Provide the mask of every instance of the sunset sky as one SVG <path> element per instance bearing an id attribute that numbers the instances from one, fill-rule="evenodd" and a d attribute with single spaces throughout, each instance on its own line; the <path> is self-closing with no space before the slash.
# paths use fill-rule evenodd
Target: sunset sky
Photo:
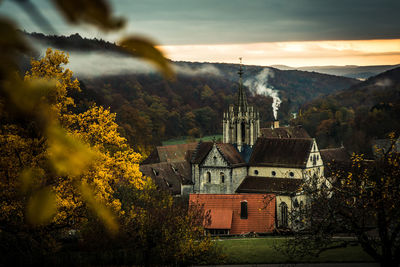
<path id="1" fill-rule="evenodd" d="M 400 64 L 400 1 L 396 0 L 261 0 L 240 1 L 236 0 L 115 0 L 111 2 L 116 15 L 127 18 L 127 27 L 118 33 L 106 34 L 88 26 L 79 27 L 68 25 L 59 17 L 50 1 L 39 0 L 33 1 L 41 12 L 51 23 L 57 34 L 69 35 L 76 32 L 85 37 L 95 37 L 117 42 L 119 36 L 130 34 L 144 34 L 157 42 L 169 58 L 176 60 L 208 62 L 238 62 L 238 57 L 243 57 L 244 64 L 267 65 L 281 64 L 296 67 L 300 66 L 331 65 L 369 65 Z M 11 0 L 4 0 L 0 5 L 0 14 L 12 18 L 18 22 L 18 27 L 29 32 L 46 32 L 32 22 L 31 18 Z"/>

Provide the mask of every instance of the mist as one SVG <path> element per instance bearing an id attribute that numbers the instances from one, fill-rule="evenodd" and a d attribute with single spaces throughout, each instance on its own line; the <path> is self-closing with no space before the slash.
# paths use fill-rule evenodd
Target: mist
<path id="1" fill-rule="evenodd" d="M 278 116 L 277 115 L 280 105 L 282 101 L 279 97 L 279 91 L 273 88 L 273 86 L 269 84 L 269 79 L 274 77 L 274 73 L 272 69 L 268 68 L 264 68 L 260 73 L 255 76 L 255 78 L 247 79 L 244 83 L 244 85 L 248 87 L 253 95 L 263 95 L 271 97 L 273 99 L 272 106 L 273 115 L 275 120 L 277 120 Z"/>
<path id="2" fill-rule="evenodd" d="M 145 60 L 127 56 L 113 52 L 87 52 L 65 51 L 69 56 L 69 63 L 65 67 L 70 69 L 77 77 L 92 77 L 110 75 L 139 74 L 159 73 L 155 65 Z M 221 74 L 218 68 L 210 64 L 204 64 L 194 67 L 190 66 L 186 63 L 179 63 L 172 62 L 171 66 L 177 75 L 192 76 L 211 75 L 220 76 Z M 46 49 L 50 46 L 36 42 L 32 42 L 33 48 L 39 53 L 40 57 L 44 57 Z"/>

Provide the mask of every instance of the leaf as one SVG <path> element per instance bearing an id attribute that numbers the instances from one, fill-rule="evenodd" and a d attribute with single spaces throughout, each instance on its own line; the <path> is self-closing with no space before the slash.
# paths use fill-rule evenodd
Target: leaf
<path id="1" fill-rule="evenodd" d="M 24 169 L 20 175 L 19 178 L 21 182 L 21 192 L 25 194 L 26 193 L 30 190 L 37 187 L 40 183 L 40 177 L 43 177 L 43 170 L 41 170 L 37 168 L 31 168 L 27 169 Z"/>
<path id="2" fill-rule="evenodd" d="M 55 125 L 49 127 L 47 131 L 47 135 L 49 140 L 49 155 L 50 159 L 58 173 L 62 175 L 67 175 L 76 176 L 80 174 L 85 171 L 94 158 L 96 154 L 88 146 L 72 136 L 67 134 L 65 130 L 59 126 Z"/>
<path id="3" fill-rule="evenodd" d="M 6 73 L 14 72 L 17 68 L 17 52 L 25 52 L 29 51 L 29 47 L 21 35 L 16 29 L 12 23 L 7 20 L 0 18 L 0 75 L 0 79 L 5 79 L 3 78 L 7 76 Z"/>
<path id="4" fill-rule="evenodd" d="M 56 206 L 56 198 L 54 193 L 47 187 L 40 190 L 33 194 L 29 200 L 27 205 L 26 216 L 28 222 L 34 225 L 40 225 L 44 224 L 49 223 L 55 214 L 57 209 Z"/>
<path id="5" fill-rule="evenodd" d="M 111 9 L 105 0 L 87 0 L 83 1 L 79 0 L 53 0 L 53 1 L 57 7 L 70 23 L 77 24 L 83 22 L 85 22 L 101 28 L 103 30 L 114 30 L 122 28 L 124 25 L 124 20 L 121 18 L 116 18 L 112 17 Z"/>
<path id="6" fill-rule="evenodd" d="M 157 68 L 161 71 L 166 78 L 173 80 L 176 77 L 170 65 L 169 61 L 158 48 L 156 48 L 154 43 L 149 40 L 145 38 L 139 37 L 131 36 L 124 39 L 118 43 L 123 49 L 133 55 L 133 56 L 142 58 L 149 61 L 154 64 L 155 64 Z"/>
<path id="7" fill-rule="evenodd" d="M 85 199 L 88 205 L 97 215 L 103 222 L 106 227 L 106 228 L 111 234 L 115 234 L 118 230 L 119 227 L 115 217 L 112 213 L 109 208 L 107 208 L 104 204 L 97 201 L 94 195 L 94 191 L 89 185 L 85 183 L 81 183 L 80 187 L 83 198 Z"/>

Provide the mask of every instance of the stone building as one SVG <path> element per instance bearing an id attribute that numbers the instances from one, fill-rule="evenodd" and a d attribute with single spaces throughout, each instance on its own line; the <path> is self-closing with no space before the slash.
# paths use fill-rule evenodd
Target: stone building
<path id="1" fill-rule="evenodd" d="M 205 227 L 212 233 L 240 233 L 248 231 L 261 231 L 270 232 L 278 229 L 293 228 L 292 223 L 289 219 L 289 213 L 294 209 L 302 209 L 306 204 L 307 198 L 301 191 L 302 183 L 313 180 L 322 181 L 324 177 L 324 164 L 316 141 L 301 127 L 280 127 L 278 120 L 273 123 L 272 127 L 260 129 L 260 119 L 258 111 L 252 106 L 248 104 L 242 83 L 243 66 L 240 66 L 237 100 L 223 115 L 222 125 L 223 131 L 223 142 L 202 142 L 185 146 L 169 147 L 158 147 L 149 160 L 152 165 L 141 166 L 142 170 L 165 187 L 166 184 L 174 194 L 189 194 L 190 203 L 194 201 L 203 205 L 211 214 L 213 222 Z M 181 171 L 172 165 L 181 162 L 180 167 Z M 157 168 L 163 169 L 157 175 Z M 174 184 L 181 181 L 181 187 Z M 170 177 L 175 177 L 173 184 Z M 269 199 L 267 204 L 264 199 Z M 174 158 L 180 159 L 174 162 Z"/>

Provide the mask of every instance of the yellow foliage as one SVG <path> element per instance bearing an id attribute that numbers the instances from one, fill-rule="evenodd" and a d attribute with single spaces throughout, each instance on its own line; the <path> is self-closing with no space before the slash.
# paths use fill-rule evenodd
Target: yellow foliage
<path id="1" fill-rule="evenodd" d="M 115 121 L 115 115 L 103 107 L 93 106 L 84 113 L 74 114 L 69 109 L 75 105 L 73 99 L 67 95 L 70 90 L 80 90 L 78 81 L 72 78 L 72 72 L 62 66 L 68 63 L 68 56 L 61 52 L 48 49 L 44 58 L 31 61 L 32 69 L 26 73 L 24 81 L 16 79 L 17 90 L 8 90 L 10 98 L 22 112 L 32 112 L 34 123 L 39 123 L 44 131 L 33 135 L 22 125 L 13 124 L 1 125 L 0 130 L 1 162 L 2 178 L 0 184 L 3 199 L 10 199 L 1 207 L 1 216 L 27 218 L 31 224 L 39 225 L 50 222 L 61 225 L 68 225 L 72 220 L 75 225 L 84 220 L 85 204 L 93 210 L 113 234 L 118 228 L 116 217 L 121 213 L 121 202 L 114 197 L 115 187 L 120 181 L 127 182 L 137 189 L 143 188 L 146 182 L 139 170 L 140 154 L 134 152 L 127 144 L 125 139 L 119 135 Z M 28 197 L 26 204 L 24 194 Z M 26 210 L 26 215 L 20 210 Z"/>

